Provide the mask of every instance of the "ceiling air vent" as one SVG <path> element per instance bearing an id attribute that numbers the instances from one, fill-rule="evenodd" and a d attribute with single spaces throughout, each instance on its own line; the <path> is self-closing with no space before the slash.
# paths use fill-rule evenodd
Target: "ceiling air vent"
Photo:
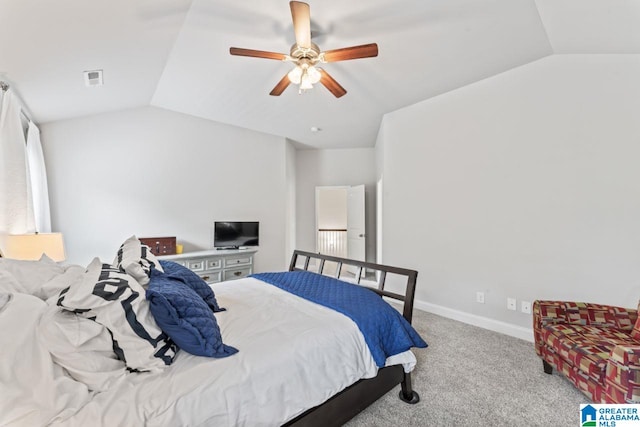
<path id="1" fill-rule="evenodd" d="M 103 70 L 93 70 L 89 71 L 84 71 L 84 77 L 86 87 L 103 86 Z"/>

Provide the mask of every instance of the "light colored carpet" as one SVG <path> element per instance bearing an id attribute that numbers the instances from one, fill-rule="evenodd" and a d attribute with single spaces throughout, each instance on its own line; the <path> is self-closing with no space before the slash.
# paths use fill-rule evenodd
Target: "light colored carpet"
<path id="1" fill-rule="evenodd" d="M 412 376 L 414 389 L 420 394 L 421 402 L 412 406 L 398 399 L 399 386 L 380 399 L 348 423 L 347 427 L 394 426 L 555 426 L 571 426 L 580 425 L 579 404 L 589 403 L 588 399 L 565 379 L 556 373 L 548 375 L 543 372 L 541 359 L 536 355 L 532 343 L 421 311 L 415 309 L 413 325 L 429 345 L 427 349 L 413 349 L 419 362 Z"/>

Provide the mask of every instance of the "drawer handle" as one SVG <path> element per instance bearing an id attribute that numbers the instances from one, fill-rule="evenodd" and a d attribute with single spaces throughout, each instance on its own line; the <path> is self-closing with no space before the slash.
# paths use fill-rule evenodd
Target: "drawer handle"
<path id="1" fill-rule="evenodd" d="M 206 281 L 210 279 L 210 276 L 206 275 L 208 276 L 201 276 L 202 279 Z"/>
<path id="2" fill-rule="evenodd" d="M 236 272 L 234 272 L 235 277 L 236 276 L 238 276 L 242 275 L 242 272 L 238 271 Z"/>

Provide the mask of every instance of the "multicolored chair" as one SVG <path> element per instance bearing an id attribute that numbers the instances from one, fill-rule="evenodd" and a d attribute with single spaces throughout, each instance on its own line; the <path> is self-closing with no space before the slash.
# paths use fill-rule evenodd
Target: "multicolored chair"
<path id="1" fill-rule="evenodd" d="M 533 319 L 535 351 L 542 358 L 544 373 L 551 374 L 554 368 L 573 383 L 581 391 L 595 403 L 640 403 L 640 323 L 637 310 L 605 305 L 585 303 L 557 301 L 535 301 L 533 307 Z"/>

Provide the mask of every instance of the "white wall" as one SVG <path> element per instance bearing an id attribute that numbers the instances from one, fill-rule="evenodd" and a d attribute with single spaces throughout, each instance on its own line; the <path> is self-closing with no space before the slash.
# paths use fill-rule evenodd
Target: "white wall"
<path id="1" fill-rule="evenodd" d="M 296 165 L 297 186 L 296 193 L 296 225 L 297 249 L 315 251 L 315 186 L 343 186 L 365 184 L 365 190 L 367 247 L 366 252 L 366 260 L 375 260 L 375 189 L 376 177 L 375 148 L 359 148 L 357 149 L 300 150 L 297 152 Z"/>
<path id="2" fill-rule="evenodd" d="M 286 226 L 285 230 L 286 234 L 285 255 L 285 259 L 289 260 L 290 259 L 294 249 L 296 249 L 296 161 L 297 151 L 291 142 L 287 140 L 286 151 L 286 178 L 287 205 L 285 222 Z"/>
<path id="3" fill-rule="evenodd" d="M 348 205 L 347 201 L 348 197 L 347 187 L 317 187 L 317 220 L 318 228 L 325 229 L 347 229 L 347 213 Z"/>
<path id="4" fill-rule="evenodd" d="M 289 263 L 286 254 L 287 238 L 291 233 L 286 222 L 290 215 L 292 155 L 287 142 L 281 138 L 151 107 L 141 108 L 46 124 L 41 127 L 50 189 L 53 228 L 64 233 L 69 262 L 87 264 L 94 255 L 111 262 L 120 243 L 133 233 L 140 237 L 175 236 L 185 247 L 185 251 L 211 248 L 211 228 L 215 220 L 243 220 L 260 221 L 260 247 L 256 257 L 256 271 L 281 270 Z"/>
<path id="5" fill-rule="evenodd" d="M 384 175 L 384 235 L 383 262 L 418 269 L 417 298 L 422 302 L 524 328 L 531 325 L 531 316 L 506 310 L 506 298 L 581 300 L 636 308 L 640 292 L 640 55 L 570 55 L 550 57 L 387 115 L 382 126 L 378 150 L 383 156 L 378 173 Z M 475 303 L 476 291 L 485 291 L 486 304 Z"/>

